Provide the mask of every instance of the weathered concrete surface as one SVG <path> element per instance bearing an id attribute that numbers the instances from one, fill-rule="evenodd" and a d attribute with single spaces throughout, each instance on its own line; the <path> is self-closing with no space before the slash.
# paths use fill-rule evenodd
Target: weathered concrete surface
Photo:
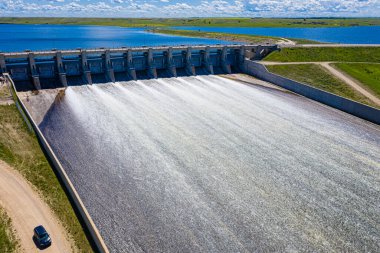
<path id="1" fill-rule="evenodd" d="M 138 81 L 112 85 L 69 87 L 64 98 L 49 110 L 40 127 L 59 157 L 112 252 L 343 252 L 377 252 L 380 246 L 380 127 L 297 95 L 268 87 L 252 86 L 214 76 Z"/>
<path id="2" fill-rule="evenodd" d="M 48 111 L 57 98 L 57 94 L 58 95 L 60 91 L 64 91 L 64 89 L 48 89 L 41 91 L 43 90 L 36 92 L 34 91 L 18 92 L 18 94 L 20 98 L 23 102 L 36 123 L 39 124 L 41 123 L 45 115 Z"/>
<path id="3" fill-rule="evenodd" d="M 225 78 L 238 81 L 241 83 L 259 86 L 261 86 L 278 90 L 286 92 L 288 92 L 289 91 L 285 89 L 271 83 L 261 80 L 249 75 L 243 74 L 230 74 L 226 75 L 218 75 L 220 76 L 224 78 Z"/>

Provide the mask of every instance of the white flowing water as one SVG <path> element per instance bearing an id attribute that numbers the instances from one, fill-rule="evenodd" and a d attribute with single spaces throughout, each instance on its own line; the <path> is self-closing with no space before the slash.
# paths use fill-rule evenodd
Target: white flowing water
<path id="1" fill-rule="evenodd" d="M 40 127 L 64 166 L 109 247 L 112 252 L 269 252 L 318 251 L 374 252 L 380 249 L 380 127 L 296 95 L 271 88 L 249 85 L 216 76 L 203 76 L 153 80 L 75 87 L 69 87 L 63 100 L 54 104 L 45 117 Z"/>

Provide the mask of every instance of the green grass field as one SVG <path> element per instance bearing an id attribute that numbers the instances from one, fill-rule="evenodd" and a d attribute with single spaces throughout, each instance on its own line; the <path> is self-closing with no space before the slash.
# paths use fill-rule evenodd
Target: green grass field
<path id="1" fill-rule="evenodd" d="M 0 207 L 0 252 L 5 253 L 11 253 L 20 251 L 20 245 L 16 236 L 13 230 L 12 225 L 11 219 L 9 218 L 4 209 Z"/>
<path id="2" fill-rule="evenodd" d="M 74 240 L 76 245 L 80 252 L 92 252 L 90 245 L 68 199 L 57 178 L 49 164 L 40 147 L 35 135 L 31 133 L 15 105 L 4 105 L 0 106 L 0 159 L 6 162 L 14 168 L 20 171 L 25 178 L 34 185 L 44 198 L 45 201 L 55 213 Z"/>
<path id="3" fill-rule="evenodd" d="M 322 61 L 341 62 L 380 62 L 380 47 L 316 47 L 314 48 L 284 48 L 280 51 L 273 52 L 267 56 L 264 60 L 268 61 L 287 62 L 318 62 Z"/>
<path id="4" fill-rule="evenodd" d="M 380 25 L 380 18 L 310 18 L 306 19 L 300 18 L 166 18 L 168 19 L 160 18 L 45 18 L 47 17 L 39 18 L 34 17 L 20 18 L 8 18 L 4 17 L 0 19 L 0 23 L 31 24 L 65 24 L 88 25 L 122 26 L 125 27 L 135 27 L 190 26 L 201 26 L 216 27 L 220 26 L 227 27 L 329 27 L 352 26 L 363 26 Z"/>
<path id="5" fill-rule="evenodd" d="M 359 93 L 349 86 L 342 81 L 338 79 L 330 74 L 321 66 L 313 64 L 296 64 L 294 65 L 279 65 L 267 66 L 268 70 L 272 72 L 291 79 L 297 81 L 307 84 L 312 86 L 329 92 L 355 101 L 375 107 L 380 108 L 367 98 Z"/>
<path id="6" fill-rule="evenodd" d="M 349 75 L 361 82 L 365 87 L 375 95 L 380 98 L 380 64 L 375 64 L 355 63 L 337 63 L 333 65 L 347 73 Z"/>

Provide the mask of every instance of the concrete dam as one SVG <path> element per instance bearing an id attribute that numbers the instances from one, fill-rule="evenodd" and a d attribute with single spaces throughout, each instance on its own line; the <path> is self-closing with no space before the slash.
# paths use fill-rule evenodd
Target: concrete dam
<path id="1" fill-rule="evenodd" d="M 42 55 L 34 54 L 37 74 L 41 88 L 38 92 L 29 53 L 22 53 L 27 61 L 23 66 L 8 55 L 4 55 L 6 71 L 15 79 L 21 68 L 27 69 L 15 83 L 18 97 L 52 149 L 93 220 L 110 252 L 376 252 L 380 247 L 380 153 L 380 126 L 299 95 L 272 84 L 240 73 L 247 72 L 248 59 L 258 59 L 276 46 L 248 47 L 234 46 L 213 48 L 191 49 L 191 64 L 186 65 L 189 51 L 173 49 L 173 57 L 181 58 L 176 64 L 177 78 L 168 66 L 170 53 L 164 54 L 145 48 L 143 55 L 133 59 L 136 81 L 127 66 L 128 50 L 123 51 L 124 68 L 118 73 L 116 63 L 111 64 L 115 77 L 96 83 L 103 78 L 113 77 L 106 71 L 101 72 L 99 77 L 90 61 L 90 53 L 84 57 L 76 50 L 72 60 L 80 71 L 75 76 L 69 74 L 71 67 L 64 67 L 60 77 L 56 60 L 58 52 L 51 52 L 46 56 L 55 73 L 47 78 L 40 69 Z M 105 69 L 107 50 L 100 50 L 103 56 L 97 58 Z M 84 66 L 89 68 L 92 84 L 83 84 L 88 79 Z M 154 56 L 155 70 L 148 65 L 150 55 Z M 71 63 L 62 51 L 62 65 Z M 52 87 L 65 87 L 50 89 L 48 80 L 54 80 Z M 87 58 L 87 64 L 81 65 L 83 58 Z M 118 60 L 110 50 L 111 59 Z M 212 62 L 212 68 L 204 62 Z M 121 80 L 119 73 L 127 80 Z"/>
<path id="2" fill-rule="evenodd" d="M 16 85 L 18 91 L 64 87 L 76 85 L 122 81 L 163 77 L 174 77 L 188 75 L 215 74 L 241 72 L 240 68 L 246 56 L 251 59 L 261 59 L 269 53 L 278 49 L 276 45 L 215 45 L 213 46 L 197 46 L 189 47 L 185 46 L 169 47 L 103 49 L 52 51 L 9 53 L 0 54 L 0 73 L 9 73 Z"/>

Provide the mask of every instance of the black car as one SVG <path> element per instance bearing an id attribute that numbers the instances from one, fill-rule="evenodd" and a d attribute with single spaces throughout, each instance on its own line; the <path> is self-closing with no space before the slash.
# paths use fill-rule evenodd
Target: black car
<path id="1" fill-rule="evenodd" d="M 34 228 L 34 236 L 33 236 L 35 240 L 38 247 L 43 248 L 47 247 L 51 245 L 52 241 L 49 234 L 47 232 L 45 228 L 41 225 Z"/>

